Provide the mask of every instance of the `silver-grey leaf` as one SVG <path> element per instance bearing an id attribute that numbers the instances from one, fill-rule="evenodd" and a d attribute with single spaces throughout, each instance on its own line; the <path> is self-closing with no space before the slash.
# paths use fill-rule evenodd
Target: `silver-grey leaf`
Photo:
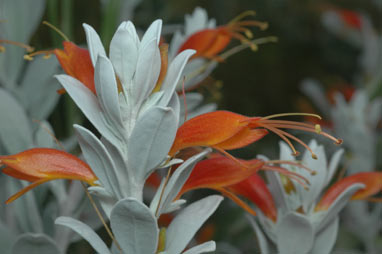
<path id="1" fill-rule="evenodd" d="M 49 236 L 42 234 L 37 234 L 28 233 L 20 235 L 14 244 L 11 251 L 12 254 L 58 254 L 62 252 L 57 248 L 57 247 L 55 243 Z"/>
<path id="2" fill-rule="evenodd" d="M 166 232 L 166 243 L 165 252 L 173 254 L 178 254 L 182 252 L 194 236 L 197 231 L 203 224 L 212 214 L 217 208 L 220 203 L 223 199 L 223 197 L 216 195 L 212 195 L 207 197 L 193 203 L 189 205 L 180 212 L 173 220 L 169 226 Z"/>
<path id="3" fill-rule="evenodd" d="M 159 230 L 158 228 L 156 219 L 147 206 L 133 198 L 128 198 L 119 201 L 112 210 L 110 220 L 112 230 L 120 246 L 125 253 L 138 254 L 154 254 L 157 248 Z"/>
<path id="4" fill-rule="evenodd" d="M 95 135 L 85 128 L 78 125 L 74 125 L 77 135 L 80 146 L 84 156 L 86 160 L 98 178 L 102 185 L 108 191 L 112 194 L 114 194 L 117 199 L 121 199 L 122 195 L 120 191 L 118 180 L 114 163 L 105 147 L 98 139 Z"/>
<path id="5" fill-rule="evenodd" d="M 56 224 L 65 226 L 71 229 L 83 237 L 98 253 L 105 254 L 111 254 L 108 247 L 106 245 L 102 239 L 98 236 L 94 230 L 87 225 L 80 221 L 72 218 L 70 217 L 66 217 L 60 216 L 62 217 L 57 218 L 55 222 Z"/>
<path id="6" fill-rule="evenodd" d="M 134 171 L 138 181 L 142 182 L 152 173 L 153 169 L 159 165 L 165 158 L 174 140 L 177 128 L 176 117 L 171 108 L 154 107 L 141 116 L 138 120 L 129 139 L 128 158 L 128 167 Z"/>

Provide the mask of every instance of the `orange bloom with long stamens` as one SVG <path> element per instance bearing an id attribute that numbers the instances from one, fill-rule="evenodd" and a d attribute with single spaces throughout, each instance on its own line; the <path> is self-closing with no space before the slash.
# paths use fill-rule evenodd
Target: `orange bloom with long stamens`
<path id="1" fill-rule="evenodd" d="M 213 148 L 228 155 L 224 150 L 229 150 L 241 148 L 250 144 L 262 138 L 270 131 L 276 134 L 286 142 L 291 148 L 294 155 L 298 155 L 298 153 L 289 139 L 291 139 L 299 143 L 312 153 L 313 158 L 317 157 L 308 146 L 303 141 L 281 129 L 293 129 L 316 133 L 333 140 L 337 144 L 342 144 L 341 140 L 337 139 L 322 131 L 319 125 L 315 125 L 291 121 L 279 120 L 274 120 L 271 118 L 293 115 L 302 115 L 319 116 L 311 114 L 295 113 L 281 114 L 264 117 L 249 117 L 227 111 L 216 111 L 203 114 L 193 118 L 187 121 L 178 129 L 175 140 L 169 154 L 171 156 L 175 155 L 180 150 L 194 146 L 205 146 Z"/>
<path id="2" fill-rule="evenodd" d="M 31 184 L 9 198 L 6 202 L 7 204 L 15 200 L 28 191 L 37 186 L 48 181 L 59 179 L 67 179 L 84 181 L 93 186 L 97 178 L 87 164 L 73 155 L 63 151 L 49 148 L 34 148 L 12 155 L 4 156 L 0 156 L 0 166 L 6 166 L 2 170 L 3 173 L 18 179 L 33 182 Z"/>
<path id="3" fill-rule="evenodd" d="M 257 26 L 263 30 L 267 28 L 267 23 L 251 20 L 247 20 L 243 21 L 241 19 L 247 16 L 256 14 L 252 11 L 247 11 L 237 17 L 226 25 L 213 28 L 205 29 L 197 32 L 189 36 L 186 41 L 182 44 L 178 51 L 179 52 L 188 49 L 192 49 L 196 50 L 196 52 L 191 59 L 201 57 L 212 59 L 219 60 L 218 55 L 220 53 L 228 46 L 232 39 L 237 39 L 244 43 L 249 45 L 254 50 L 258 49 L 255 44 L 251 43 L 249 39 L 253 38 L 252 32 L 245 26 Z"/>
<path id="4" fill-rule="evenodd" d="M 358 191 L 350 198 L 353 200 L 357 200 L 366 199 L 373 195 L 379 193 L 377 192 L 382 192 L 382 172 L 362 172 L 344 178 L 340 180 L 334 184 L 329 188 L 316 206 L 315 211 L 320 211 L 327 210 L 340 194 L 344 192 L 348 187 L 356 183 L 360 183 L 365 185 L 365 188 Z M 382 199 L 377 201 L 382 202 Z"/>
<path id="5" fill-rule="evenodd" d="M 230 198 L 240 206 L 250 213 L 255 215 L 255 212 L 243 201 L 228 189 L 227 187 L 238 183 L 244 180 L 262 168 L 265 163 L 261 160 L 257 160 L 257 159 L 245 161 L 246 160 L 240 160 L 240 164 L 220 154 L 214 154 L 212 158 L 201 161 L 197 163 L 178 195 L 178 197 L 189 191 L 202 188 L 214 189 L 221 192 Z M 245 164 L 244 168 L 241 164 Z"/>
<path id="6" fill-rule="evenodd" d="M 58 49 L 54 49 L 53 52 L 56 56 L 61 66 L 66 73 L 67 74 L 75 78 L 85 85 L 89 89 L 95 94 L 96 94 L 95 86 L 94 81 L 94 68 L 91 61 L 90 55 L 88 50 L 84 49 L 69 41 L 64 41 L 63 44 L 64 50 Z"/>

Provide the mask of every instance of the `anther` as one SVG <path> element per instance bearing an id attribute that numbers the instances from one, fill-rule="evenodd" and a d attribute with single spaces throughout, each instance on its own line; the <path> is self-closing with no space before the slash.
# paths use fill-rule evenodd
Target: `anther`
<path id="1" fill-rule="evenodd" d="M 5 47 L 0 45 L 0 53 L 5 52 Z"/>
<path id="2" fill-rule="evenodd" d="M 318 124 L 317 124 L 313 127 L 315 127 L 315 130 L 317 134 L 320 134 L 322 130 L 320 125 Z"/>
<path id="3" fill-rule="evenodd" d="M 300 155 L 300 152 L 296 151 L 294 151 L 291 155 L 295 157 L 296 157 Z"/>
<path id="4" fill-rule="evenodd" d="M 27 53 L 26 56 L 25 54 L 23 58 L 28 61 L 32 61 L 33 59 L 34 58 L 29 55 Z"/>
<path id="5" fill-rule="evenodd" d="M 342 139 L 337 139 L 335 143 L 333 144 L 340 145 L 344 142 L 343 141 Z"/>
<path id="6" fill-rule="evenodd" d="M 311 155 L 313 159 L 317 160 L 318 158 L 316 154 L 312 153 Z"/>

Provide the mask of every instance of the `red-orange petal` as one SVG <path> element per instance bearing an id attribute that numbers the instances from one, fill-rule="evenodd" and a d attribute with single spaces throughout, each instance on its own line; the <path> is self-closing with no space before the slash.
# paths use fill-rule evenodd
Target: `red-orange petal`
<path id="1" fill-rule="evenodd" d="M 248 117 L 227 111 L 214 111 L 197 116 L 187 121 L 178 129 L 175 140 L 169 154 L 172 156 L 182 149 L 194 146 L 213 146 L 228 140 L 246 127 L 250 123 L 243 121 L 249 118 Z"/>
<path id="2" fill-rule="evenodd" d="M 230 138 L 222 142 L 215 145 L 213 146 L 224 150 L 230 150 L 239 148 L 244 147 L 257 141 L 262 138 L 269 133 L 268 132 L 268 131 L 264 129 L 256 129 L 244 128 L 236 134 Z"/>
<path id="3" fill-rule="evenodd" d="M 247 167 L 244 167 L 231 159 L 219 154 L 208 159 L 201 161 L 197 163 L 190 176 L 180 191 L 179 196 L 186 192 L 194 189 L 205 188 L 215 189 L 222 188 L 238 183 L 242 181 L 250 176 L 260 169 L 264 164 L 264 162 L 260 160 L 248 160 L 250 161 L 240 160 L 240 162 Z"/>
<path id="4" fill-rule="evenodd" d="M 49 148 L 33 148 L 14 155 L 0 156 L 0 165 L 4 165 L 16 172 L 10 173 L 10 169 L 6 169 L 6 173 L 13 176 L 24 180 L 28 177 L 31 179 L 71 179 L 85 181 L 92 185 L 97 178 L 87 164 L 73 155 L 63 151 Z"/>
<path id="5" fill-rule="evenodd" d="M 367 198 L 381 191 L 382 191 L 382 172 L 362 172 L 344 178 L 340 180 L 331 186 L 326 192 L 317 205 L 315 209 L 317 211 L 327 210 L 330 206 L 343 191 L 353 184 L 360 183 L 365 185 L 365 188 L 358 191 L 352 196 L 351 200 L 358 200 Z"/>
<path id="6" fill-rule="evenodd" d="M 275 204 L 272 195 L 263 179 L 255 173 L 248 178 L 234 185 L 228 187 L 229 190 L 239 195 L 243 196 L 254 203 L 268 218 L 275 222 L 276 222 L 277 218 L 277 212 Z"/>
<path id="7" fill-rule="evenodd" d="M 189 36 L 185 42 L 181 46 L 178 51 L 178 53 L 184 50 L 189 49 L 193 49 L 197 52 L 191 57 L 194 58 L 200 57 L 211 58 L 215 57 L 218 54 L 225 49 L 231 40 L 231 36 L 224 27 L 219 27 L 217 28 L 200 30 Z"/>
<path id="8" fill-rule="evenodd" d="M 61 66 L 66 73 L 67 74 L 75 78 L 81 82 L 95 94 L 96 94 L 95 86 L 94 81 L 94 68 L 91 61 L 90 55 L 88 50 L 79 47 L 73 43 L 68 41 L 63 41 L 64 50 L 56 49 L 53 51 L 57 58 Z"/>

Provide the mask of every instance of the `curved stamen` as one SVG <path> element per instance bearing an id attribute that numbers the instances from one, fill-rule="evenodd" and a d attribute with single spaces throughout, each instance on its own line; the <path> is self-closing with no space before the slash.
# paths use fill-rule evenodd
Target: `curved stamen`
<path id="1" fill-rule="evenodd" d="M 29 61 L 33 60 L 34 56 L 43 54 L 44 55 L 43 58 L 45 59 L 49 59 L 54 52 L 53 50 L 39 50 L 41 51 L 36 51 L 32 53 L 24 55 L 24 59 Z"/>
<path id="2" fill-rule="evenodd" d="M 318 173 L 316 171 L 309 168 L 300 163 L 292 161 L 280 160 L 271 160 L 264 163 L 269 164 L 286 164 L 290 165 L 304 169 L 310 173 L 310 174 L 315 175 Z"/>
<path id="3" fill-rule="evenodd" d="M 28 52 L 32 52 L 34 49 L 34 48 L 26 44 L 19 42 L 3 39 L 0 39 L 0 43 L 3 43 L 17 46 L 23 48 Z M 1 50 L 2 52 L 6 50 L 5 49 L 3 46 L 1 46 L 2 50 Z"/>
<path id="4" fill-rule="evenodd" d="M 241 20 L 246 17 L 251 16 L 255 16 L 256 14 L 256 12 L 252 10 L 249 10 L 245 11 L 234 18 L 228 23 L 228 26 L 231 26 L 236 24 Z"/>
<path id="5" fill-rule="evenodd" d="M 268 170 L 278 172 L 287 177 L 294 180 L 300 184 L 307 190 L 308 188 L 307 184 L 310 184 L 309 180 L 302 176 L 294 172 L 289 171 L 284 168 L 280 167 L 266 165 L 261 168 L 264 170 Z M 305 181 L 306 183 L 302 182 Z"/>
<path id="6" fill-rule="evenodd" d="M 264 120 L 274 118 L 286 116 L 310 116 L 315 117 L 321 120 L 323 118 L 320 115 L 311 113 L 302 113 L 296 112 L 298 113 L 283 113 L 271 115 L 266 117 L 263 117 L 260 119 Z"/>
<path id="7" fill-rule="evenodd" d="M 325 132 L 321 131 L 320 127 L 316 125 L 314 126 L 307 127 L 303 127 L 286 124 L 274 124 L 270 123 L 268 124 L 276 128 L 294 129 L 299 130 L 316 133 L 326 137 L 332 140 L 338 145 L 342 144 L 343 140 L 342 139 L 338 139 L 329 134 Z"/>
<path id="8" fill-rule="evenodd" d="M 43 21 L 42 24 L 46 25 L 55 31 L 66 41 L 70 41 L 68 37 L 60 30 L 57 27 L 50 23 L 46 21 Z"/>

